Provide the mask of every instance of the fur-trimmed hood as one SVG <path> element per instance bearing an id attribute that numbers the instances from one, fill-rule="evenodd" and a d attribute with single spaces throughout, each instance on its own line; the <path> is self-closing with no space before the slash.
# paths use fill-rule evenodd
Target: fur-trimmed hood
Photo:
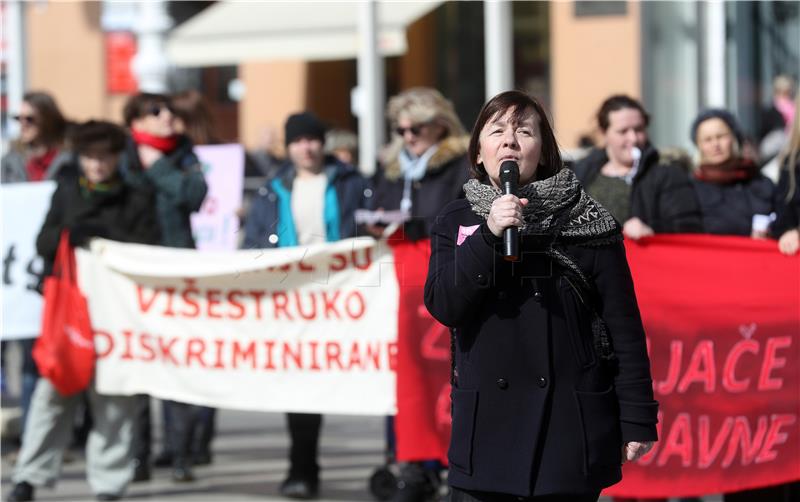
<path id="1" fill-rule="evenodd" d="M 433 155 L 427 163 L 426 174 L 434 172 L 442 168 L 455 159 L 459 158 L 467 153 L 470 137 L 466 136 L 449 136 L 445 138 L 438 143 L 438 149 Z M 404 144 L 402 138 L 396 137 L 385 149 L 383 157 L 384 175 L 387 180 L 394 181 L 402 177 L 402 172 L 399 160 L 399 156 Z"/>

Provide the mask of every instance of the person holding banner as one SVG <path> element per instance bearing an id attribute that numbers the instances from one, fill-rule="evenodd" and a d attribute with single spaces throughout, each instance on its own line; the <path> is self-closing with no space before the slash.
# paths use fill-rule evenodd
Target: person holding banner
<path id="1" fill-rule="evenodd" d="M 154 190 L 158 225 L 161 235 L 159 244 L 166 247 L 195 248 L 195 243 L 191 230 L 190 215 L 200 209 L 208 189 L 199 161 L 193 151 L 193 144 L 187 136 L 176 134 L 174 116 L 169 97 L 157 94 L 142 93 L 131 97 L 126 104 L 123 111 L 125 123 L 130 129 L 130 137 L 123 160 L 122 171 L 129 183 Z M 165 441 L 170 441 L 164 448 L 172 464 L 172 477 L 174 481 L 185 482 L 195 480 L 191 468 L 191 439 L 195 410 L 191 405 L 172 401 L 164 401 Z M 136 482 L 150 479 L 149 465 L 150 447 L 150 414 L 149 397 L 142 396 L 138 416 L 137 427 Z"/>
<path id="2" fill-rule="evenodd" d="M 354 216 L 356 210 L 368 208 L 371 194 L 368 183 L 354 168 L 323 154 L 325 127 L 313 113 L 306 112 L 290 115 L 285 124 L 285 140 L 289 161 L 259 190 L 246 220 L 244 247 L 250 249 L 303 246 L 349 238 L 358 234 Z M 280 492 L 285 497 L 299 499 L 315 498 L 319 490 L 318 442 L 322 421 L 322 415 L 290 412 L 286 417 L 291 439 L 289 456 L 290 466 L 288 477 L 281 483 Z"/>
<path id="3" fill-rule="evenodd" d="M 795 119 L 792 125 L 788 143 L 779 156 L 779 165 L 782 166 L 777 190 L 778 196 L 777 217 L 772 229 L 773 233 L 779 239 L 778 246 L 780 251 L 787 255 L 795 255 L 800 249 L 800 189 L 797 185 L 800 181 L 800 117 L 796 110 L 800 110 L 800 92 L 795 99 Z"/>
<path id="4" fill-rule="evenodd" d="M 605 208 L 587 195 L 571 170 L 563 168 L 558 146 L 544 110 L 538 102 L 521 91 L 507 91 L 486 102 L 471 134 L 469 153 L 474 175 L 464 186 L 466 199 L 449 203 L 438 216 L 432 230 L 432 251 L 425 289 L 425 305 L 437 320 L 452 329 L 452 433 L 449 454 L 449 481 L 452 501 L 596 501 L 602 489 L 621 480 L 621 464 L 643 456 L 655 442 L 658 405 L 654 398 L 645 337 L 618 223 Z M 500 177 L 501 165 L 513 179 L 516 170 L 519 188 L 504 196 Z M 504 251 L 504 232 L 512 245 L 518 239 L 517 255 Z"/>
<path id="5" fill-rule="evenodd" d="M 573 168 L 577 177 L 588 193 L 605 207 L 621 223 L 625 237 L 635 240 L 659 233 L 693 233 L 703 231 L 698 202 L 684 169 L 674 163 L 664 161 L 650 142 L 647 131 L 650 116 L 640 102 L 626 95 L 614 95 L 605 100 L 597 113 L 597 122 L 605 143 L 604 147 L 591 150 L 587 156 L 576 162 Z"/>
<path id="6" fill-rule="evenodd" d="M 47 273 L 51 272 L 62 231 L 69 230 L 70 246 L 84 245 L 91 237 L 102 237 L 114 240 L 151 244 L 158 242 L 158 232 L 151 191 L 132 187 L 123 182 L 118 171 L 119 160 L 125 147 L 126 135 L 121 128 L 108 122 L 90 121 L 76 126 L 70 141 L 78 157 L 80 176 L 65 176 L 60 179 L 45 221 L 37 239 L 37 250 L 44 259 Z M 82 393 L 62 397 L 48 379 L 39 378 L 34 392 L 20 453 L 12 478 L 15 485 L 7 500 L 12 501 L 34 500 L 34 487 L 54 484 L 58 478 L 63 455 L 72 436 L 71 430 L 76 408 L 82 400 Z M 133 476 L 133 418 L 137 398 L 130 396 L 99 395 L 91 385 L 86 391 L 94 425 L 87 443 L 87 476 L 89 484 L 99 500 L 115 500 L 121 497 Z"/>

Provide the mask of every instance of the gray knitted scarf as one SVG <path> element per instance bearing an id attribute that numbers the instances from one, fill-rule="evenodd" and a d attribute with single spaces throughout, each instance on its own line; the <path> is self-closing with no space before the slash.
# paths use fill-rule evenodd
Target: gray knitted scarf
<path id="1" fill-rule="evenodd" d="M 523 209 L 524 226 L 520 229 L 522 234 L 542 237 L 550 243 L 545 252 L 565 270 L 581 301 L 592 313 L 592 328 L 595 348 L 599 357 L 606 360 L 614 359 L 613 349 L 605 323 L 597 312 L 596 289 L 593 283 L 583 272 L 574 260 L 562 249 L 557 249 L 554 245 L 558 243 L 582 246 L 600 246 L 622 241 L 622 235 L 618 224 L 607 210 L 590 197 L 583 189 L 572 170 L 564 168 L 551 177 L 519 187 L 518 196 L 529 201 Z M 465 193 L 473 211 L 484 219 L 488 217 L 493 201 L 502 196 L 501 190 L 472 178 L 464 186 Z"/>

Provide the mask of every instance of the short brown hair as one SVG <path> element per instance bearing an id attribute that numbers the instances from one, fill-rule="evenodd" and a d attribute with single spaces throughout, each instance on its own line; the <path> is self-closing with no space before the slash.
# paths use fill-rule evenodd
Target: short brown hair
<path id="1" fill-rule="evenodd" d="M 148 113 L 148 108 L 161 105 L 171 107 L 171 102 L 169 97 L 161 94 L 147 93 L 140 93 L 131 97 L 126 103 L 123 110 L 123 114 L 125 125 L 130 127 L 133 121 L 144 116 Z"/>
<path id="2" fill-rule="evenodd" d="M 650 116 L 641 103 L 637 100 L 626 95 L 613 95 L 606 99 L 602 104 L 596 115 L 599 128 L 603 132 L 607 131 L 610 124 L 609 117 L 610 113 L 616 111 L 623 109 L 634 109 L 640 112 L 644 121 L 646 128 L 649 124 Z"/>
<path id="3" fill-rule="evenodd" d="M 537 179 L 543 179 L 553 175 L 561 169 L 563 164 L 556 139 L 548 118 L 541 104 L 533 97 L 522 91 L 513 90 L 504 92 L 495 96 L 484 105 L 479 114 L 470 137 L 468 152 L 473 177 L 483 182 L 487 181 L 488 175 L 482 164 L 478 164 L 477 159 L 480 148 L 480 134 L 485 125 L 495 116 L 504 114 L 513 108 L 512 123 L 520 123 L 531 111 L 539 118 L 539 127 L 542 138 L 542 155 L 539 168 L 536 175 Z"/>
<path id="4" fill-rule="evenodd" d="M 89 121 L 75 125 L 70 132 L 70 142 L 75 152 L 80 155 L 88 152 L 93 149 L 103 149 L 115 154 L 123 151 L 126 143 L 127 137 L 123 129 L 119 126 L 110 122 L 105 121 L 89 120 Z"/>

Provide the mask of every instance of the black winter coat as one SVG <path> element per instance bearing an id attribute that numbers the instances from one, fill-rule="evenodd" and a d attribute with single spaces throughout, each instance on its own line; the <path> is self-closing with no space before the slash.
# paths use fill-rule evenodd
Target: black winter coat
<path id="1" fill-rule="evenodd" d="M 150 168 L 145 170 L 141 164 L 136 144 L 130 139 L 122 160 L 121 173 L 131 185 L 151 189 L 155 194 L 155 202 L 161 237 L 159 244 L 166 247 L 185 248 L 195 248 L 195 243 L 192 233 L 190 217 L 192 213 L 199 211 L 207 193 L 208 189 L 199 160 L 193 152 L 193 144 L 183 135 L 174 151 L 155 162 Z"/>
<path id="2" fill-rule="evenodd" d="M 781 170 L 776 193 L 776 219 L 772 226 L 772 233 L 775 238 L 780 238 L 786 231 L 794 229 L 800 229 L 800 188 L 796 185 L 800 184 L 800 160 L 794 165 L 795 187 L 790 186 L 789 170 L 784 166 Z M 790 188 L 794 190 L 787 201 Z"/>
<path id="3" fill-rule="evenodd" d="M 619 364 L 600 362 L 593 349 L 589 312 L 559 267 L 542 253 L 542 247 L 531 239 L 522 238 L 523 259 L 513 266 L 500 255 L 502 240 L 491 234 L 485 221 L 473 213 L 466 199 L 450 203 L 436 220 L 433 230 L 430 266 L 425 289 L 425 304 L 434 317 L 454 332 L 454 359 L 449 484 L 462 489 L 504 493 L 519 496 L 590 493 L 620 481 L 622 442 L 656 440 L 657 413 L 643 328 L 622 243 L 594 248 L 556 245 L 571 255 L 588 277 L 593 280 L 602 302 L 595 306 L 607 324 Z M 458 244 L 459 230 L 473 227 L 476 231 Z"/>
<path id="4" fill-rule="evenodd" d="M 52 197 L 50 207 L 36 241 L 37 252 L 45 260 L 45 276 L 51 273 L 62 231 L 68 229 L 73 234 L 80 234 L 79 241 L 91 237 L 101 237 L 117 241 L 147 244 L 157 244 L 159 240 L 159 233 L 152 193 L 145 189 L 140 189 L 121 183 L 107 192 L 96 191 L 83 195 L 78 176 L 64 176 L 59 179 L 57 187 Z"/>
<path id="5" fill-rule="evenodd" d="M 677 165 L 660 163 L 658 151 L 651 146 L 642 153 L 639 170 L 633 180 L 630 204 L 630 217 L 637 217 L 653 229 L 655 233 L 693 233 L 702 232 L 702 226 L 700 209 L 686 171 Z M 573 168 L 578 179 L 584 187 L 589 185 L 609 159 L 604 149 L 595 148 L 584 158 L 576 162 Z"/>
<path id="6" fill-rule="evenodd" d="M 411 195 L 412 203 L 411 220 L 404 225 L 404 238 L 411 240 L 417 240 L 429 237 L 431 228 L 436 217 L 444 206 L 451 201 L 464 197 L 463 186 L 470 178 L 469 161 L 466 154 L 466 138 L 450 137 L 440 142 L 439 149 L 430 160 L 425 175 L 418 181 L 413 182 Z M 374 204 L 375 209 L 394 210 L 400 209 L 405 183 L 397 161 L 379 170 L 373 179 L 374 191 Z"/>
<path id="7" fill-rule="evenodd" d="M 775 185 L 765 176 L 759 174 L 749 181 L 727 184 L 720 184 L 692 179 L 692 183 L 701 207 L 703 222 L 704 232 L 708 234 L 750 236 L 752 231 L 752 217 L 757 214 L 769 215 L 775 210 Z"/>

